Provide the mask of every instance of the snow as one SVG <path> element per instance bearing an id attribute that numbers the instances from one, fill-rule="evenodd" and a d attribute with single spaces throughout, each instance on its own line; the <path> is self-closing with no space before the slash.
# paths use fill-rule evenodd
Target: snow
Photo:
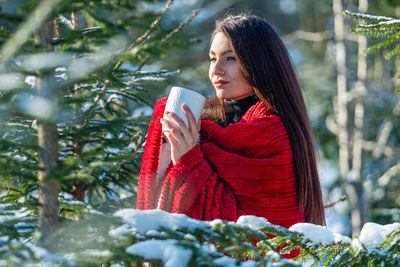
<path id="1" fill-rule="evenodd" d="M 394 223 L 385 225 L 381 225 L 376 223 L 370 222 L 369 222 L 365 224 L 364 225 L 361 231 L 359 238 L 360 241 L 366 248 L 371 249 L 379 246 L 384 242 L 387 235 L 400 227 L 400 223 Z"/>
<path id="2" fill-rule="evenodd" d="M 220 219 L 214 219 L 213 221 L 209 221 L 209 225 L 215 228 L 218 226 L 223 224 L 223 221 Z"/>
<path id="3" fill-rule="evenodd" d="M 303 234 L 305 238 L 311 240 L 313 244 L 318 245 L 316 244 L 320 243 L 325 245 L 333 242 L 334 240 L 334 236 L 332 232 L 325 227 L 308 223 L 297 223 L 289 228 L 289 230 Z"/>
<path id="4" fill-rule="evenodd" d="M 148 81 L 163 81 L 166 79 L 163 77 L 156 77 L 146 76 L 144 77 L 140 77 L 132 80 L 132 82 Z"/>
<path id="5" fill-rule="evenodd" d="M 271 258 L 271 259 L 278 260 L 281 258 L 280 254 L 278 252 L 270 250 L 270 251 L 267 252 L 266 255 L 267 256 Z"/>
<path id="6" fill-rule="evenodd" d="M 123 224 L 121 226 L 110 231 L 109 230 L 109 235 L 112 237 L 116 238 L 121 236 L 127 233 L 129 233 L 131 232 L 130 228 L 128 224 Z"/>
<path id="7" fill-rule="evenodd" d="M 196 241 L 197 240 L 196 237 L 190 234 L 185 234 L 184 237 L 186 240 Z"/>
<path id="8" fill-rule="evenodd" d="M 389 20 L 393 20 L 393 18 L 384 16 L 378 16 L 366 14 L 354 12 L 346 11 L 346 13 L 348 13 L 352 15 L 357 15 L 363 18 L 368 19 L 380 20 L 384 20 L 388 21 Z"/>
<path id="9" fill-rule="evenodd" d="M 156 230 L 150 230 L 146 232 L 146 235 L 149 236 L 159 236 L 160 234 L 160 232 Z"/>
<path id="10" fill-rule="evenodd" d="M 252 215 L 245 215 L 239 217 L 236 223 L 239 225 L 241 225 L 249 227 L 251 229 L 255 230 L 259 230 L 264 228 L 270 224 L 266 218 L 254 216 Z"/>
<path id="11" fill-rule="evenodd" d="M 228 256 L 224 256 L 213 260 L 213 264 L 217 265 L 216 266 L 232 267 L 236 266 L 247 267 L 259 266 L 258 265 L 255 261 L 251 260 L 248 260 L 243 262 L 237 262 L 234 258 L 226 257 Z M 236 264 L 238 263 L 238 265 Z"/>
<path id="12" fill-rule="evenodd" d="M 213 254 L 218 253 L 217 250 L 217 249 L 214 244 L 210 244 L 204 243 L 200 246 L 199 250 L 203 255 L 206 254 L 206 255 L 209 254 Z"/>
<path id="13" fill-rule="evenodd" d="M 396 19 L 393 19 L 393 20 L 381 22 L 378 23 L 378 25 L 384 25 L 395 24 L 399 24 L 400 22 L 400 20 Z M 370 25 L 373 26 L 375 25 Z"/>
<path id="14" fill-rule="evenodd" d="M 106 152 L 111 154 L 120 155 L 122 151 L 121 150 L 117 148 L 108 147 L 104 149 Z"/>
<path id="15" fill-rule="evenodd" d="M 120 96 L 116 94 L 112 94 L 107 98 L 106 102 L 108 103 L 114 100 L 115 99 L 117 103 L 121 103 L 120 101 L 124 99 Z"/>
<path id="16" fill-rule="evenodd" d="M 33 254 L 36 259 L 40 259 L 46 262 L 60 262 L 64 260 L 65 259 L 61 256 L 55 255 L 50 253 L 47 249 L 33 245 L 34 244 L 27 243 L 26 246 L 31 250 Z"/>
<path id="17" fill-rule="evenodd" d="M 252 260 L 242 261 L 226 256 L 218 250 L 215 244 L 199 241 L 194 233 L 199 229 L 207 231 L 224 224 L 250 228 L 257 231 L 271 225 L 267 219 L 249 215 L 241 216 L 236 222 L 225 222 L 219 219 L 211 221 L 199 221 L 182 214 L 174 214 L 159 210 L 151 210 L 121 209 L 113 214 L 122 219 L 122 224 L 117 228 L 108 232 L 112 238 L 119 238 L 125 234 L 135 235 L 140 240 L 144 240 L 131 245 L 125 249 L 126 253 L 141 256 L 145 261 L 156 260 L 161 261 L 163 266 L 188 266 L 193 257 L 200 255 L 213 258 L 212 265 L 217 266 L 240 266 L 249 267 L 258 266 L 260 263 Z M 358 238 L 352 240 L 348 237 L 331 231 L 325 227 L 308 223 L 299 223 L 292 226 L 288 230 L 303 234 L 306 239 L 310 240 L 315 245 L 330 245 L 334 243 L 340 243 L 347 245 L 355 251 L 378 248 L 382 244 L 389 233 L 400 228 L 400 223 L 382 225 L 370 222 L 365 224 Z M 33 252 L 34 259 L 48 264 L 55 263 L 74 263 L 77 257 L 86 256 L 105 258 L 112 256 L 112 252 L 108 250 L 88 248 L 77 253 L 55 255 L 43 248 L 28 243 L 27 247 Z M 282 266 L 286 264 L 295 265 L 300 263 L 282 258 L 276 251 L 270 251 L 265 254 L 268 266 Z M 159 228 L 180 229 L 188 229 L 191 233 L 182 233 L 180 240 L 168 239 L 167 234 Z M 7 236 L 0 236 L 0 242 L 4 243 L 9 241 Z M 97 227 L 89 227 L 88 232 L 97 233 Z M 193 249 L 184 245 L 189 243 L 193 245 L 197 252 L 194 254 Z M 104 237 L 100 235 L 97 240 L 101 242 L 106 241 Z M 26 254 L 27 259 L 31 256 Z M 19 213 L 24 214 L 23 210 Z"/>
<path id="18" fill-rule="evenodd" d="M 113 216 L 121 217 L 125 223 L 120 230 L 114 229 L 109 233 L 114 236 L 118 235 L 118 233 L 135 232 L 143 234 L 150 230 L 154 230 L 158 229 L 162 226 L 163 227 L 174 229 L 182 228 L 186 228 L 192 230 L 199 228 L 205 228 L 206 224 L 203 222 L 190 218 L 183 214 L 174 214 L 170 213 L 160 210 L 147 210 L 141 211 L 134 209 L 123 209 L 116 212 Z"/>
<path id="19" fill-rule="evenodd" d="M 337 243 L 342 242 L 340 243 L 346 244 L 350 244 L 352 241 L 349 237 L 342 235 L 338 233 L 333 233 L 334 238 L 334 242 Z"/>
<path id="20" fill-rule="evenodd" d="M 187 266 L 189 262 L 192 255 L 192 251 L 179 246 L 176 240 L 148 240 L 129 246 L 126 250 L 126 252 L 132 254 L 142 256 L 145 260 L 156 259 L 161 259 L 165 267 L 181 267 Z"/>
<path id="21" fill-rule="evenodd" d="M 35 218 L 33 217 L 29 217 L 30 211 L 26 208 L 22 208 L 21 210 L 13 211 L 2 211 L 2 214 L 0 214 L 0 223 L 5 223 L 7 222 L 16 220 L 25 222 L 26 221 L 31 221 Z"/>
<path id="22" fill-rule="evenodd" d="M 27 76 L 25 78 L 25 83 L 28 83 L 26 84 L 30 85 L 30 87 L 34 88 L 36 84 L 36 77 L 31 75 Z"/>
<path id="23" fill-rule="evenodd" d="M 363 249 L 363 248 L 362 244 L 358 238 L 356 238 L 352 240 L 351 245 L 353 249 L 357 252 Z"/>

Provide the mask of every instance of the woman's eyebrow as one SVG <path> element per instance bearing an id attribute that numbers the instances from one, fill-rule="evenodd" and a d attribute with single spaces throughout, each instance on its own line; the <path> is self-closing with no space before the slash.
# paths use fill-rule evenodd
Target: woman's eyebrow
<path id="1" fill-rule="evenodd" d="M 221 53 L 222 56 L 228 53 L 233 53 L 233 50 L 229 49 Z M 214 55 L 217 54 L 213 51 L 210 51 L 209 53 L 210 55 Z"/>

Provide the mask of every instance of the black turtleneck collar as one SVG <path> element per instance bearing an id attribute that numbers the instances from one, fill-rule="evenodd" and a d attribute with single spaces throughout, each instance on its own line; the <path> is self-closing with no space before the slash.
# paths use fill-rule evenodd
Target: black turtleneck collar
<path id="1" fill-rule="evenodd" d="M 254 94 L 247 97 L 239 99 L 240 100 L 227 100 L 226 102 L 227 106 L 226 113 L 227 122 L 228 126 L 230 124 L 239 122 L 243 116 L 249 109 L 249 108 L 255 104 L 259 101 L 257 96 Z"/>

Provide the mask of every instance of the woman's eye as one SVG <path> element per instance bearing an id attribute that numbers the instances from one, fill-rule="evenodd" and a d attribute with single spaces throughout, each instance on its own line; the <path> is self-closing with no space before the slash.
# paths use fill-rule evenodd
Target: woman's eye
<path id="1" fill-rule="evenodd" d="M 209 61 L 212 62 L 216 60 L 215 58 L 210 58 Z"/>
<path id="2" fill-rule="evenodd" d="M 236 58 L 232 56 L 226 58 L 228 59 L 226 60 L 231 61 L 236 61 Z"/>

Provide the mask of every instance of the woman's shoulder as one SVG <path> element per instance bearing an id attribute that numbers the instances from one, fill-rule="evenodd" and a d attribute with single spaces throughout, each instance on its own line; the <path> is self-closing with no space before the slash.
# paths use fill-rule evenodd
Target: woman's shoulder
<path id="1" fill-rule="evenodd" d="M 243 117 L 242 116 L 241 122 L 243 122 L 264 121 L 265 123 L 273 121 L 279 121 L 281 120 L 279 115 L 269 106 L 262 101 L 260 100 L 249 109 Z"/>
<path id="2" fill-rule="evenodd" d="M 206 135 L 206 136 L 215 132 L 221 132 L 225 135 L 228 135 L 232 132 L 236 137 L 239 132 L 243 133 L 240 135 L 252 135 L 254 132 L 258 135 L 267 135 L 272 133 L 276 134 L 276 131 L 282 132 L 284 134 L 286 133 L 285 128 L 281 119 L 279 115 L 270 107 L 263 102 L 259 101 L 250 108 L 242 118 L 239 122 L 231 124 L 227 127 L 223 127 L 213 121 L 209 120 L 202 120 L 202 134 Z"/>
<path id="3" fill-rule="evenodd" d="M 277 154 L 290 149 L 290 144 L 287 132 L 280 117 L 262 102 L 259 102 L 252 107 L 239 122 L 230 125 L 224 128 L 214 122 L 207 120 L 203 120 L 201 126 L 201 134 L 202 138 L 222 148 L 245 156 L 262 158 L 271 156 L 273 154 Z"/>

